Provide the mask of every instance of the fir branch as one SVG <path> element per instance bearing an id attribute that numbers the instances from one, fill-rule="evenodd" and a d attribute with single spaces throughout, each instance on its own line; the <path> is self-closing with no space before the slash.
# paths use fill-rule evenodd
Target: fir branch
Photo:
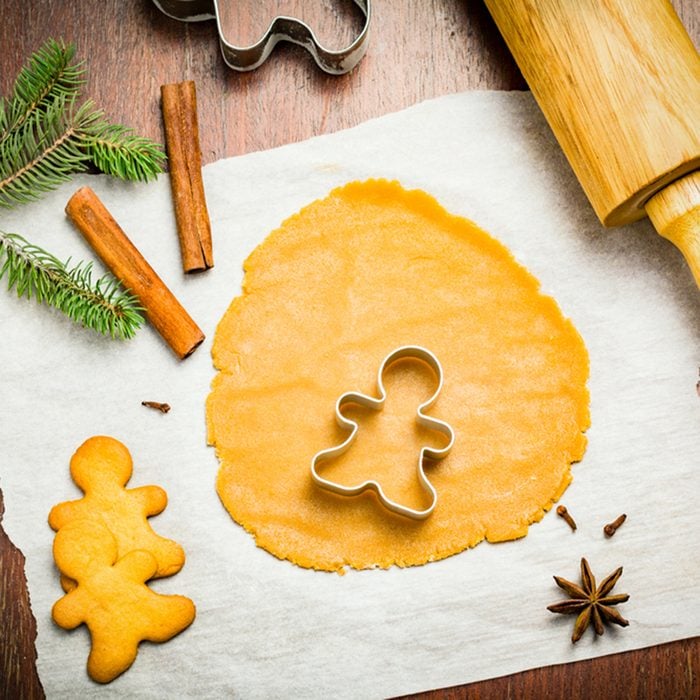
<path id="1" fill-rule="evenodd" d="M 102 171 L 125 180 L 147 181 L 162 171 L 165 158 L 162 148 L 151 140 L 136 135 L 127 127 L 109 124 L 90 99 L 76 109 L 75 98 L 60 95 L 44 109 L 35 112 L 23 126 L 11 132 L 4 148 L 0 148 L 0 207 L 6 208 L 37 199 L 44 193 L 71 179 L 72 175 L 86 170 L 90 161 Z"/>
<path id="2" fill-rule="evenodd" d="M 74 97 L 67 100 L 65 96 L 59 96 L 44 110 L 35 112 L 24 126 L 12 132 L 5 149 L 0 150 L 0 207 L 9 207 L 37 199 L 45 192 L 55 188 L 63 182 L 70 180 L 73 174 L 86 170 L 89 157 L 84 148 L 84 144 L 91 127 L 102 117 L 89 100 L 76 110 Z"/>
<path id="3" fill-rule="evenodd" d="M 105 173 L 126 180 L 136 180 L 147 181 L 154 178 L 158 173 L 163 172 L 165 157 L 162 147 L 149 139 L 136 135 L 132 129 L 121 125 L 110 124 L 103 120 L 89 128 L 85 141 L 86 152 L 98 169 Z"/>
<path id="4" fill-rule="evenodd" d="M 87 168 L 91 162 L 105 173 L 129 180 L 148 180 L 163 171 L 165 156 L 161 147 L 148 139 L 139 137 L 126 127 L 109 123 L 90 100 L 78 106 L 79 88 L 83 84 L 84 64 L 74 60 L 75 48 L 71 45 L 49 39 L 29 60 L 16 79 L 12 93 L 8 98 L 0 98 L 0 209 L 8 208 L 34 200 Z M 0 279 L 6 275 L 9 289 L 15 288 L 19 296 L 34 297 L 41 302 L 54 306 L 82 325 L 117 338 L 131 338 L 143 321 L 134 297 L 123 292 L 118 282 L 108 275 L 92 283 L 91 264 L 80 263 L 72 268 L 20 236 L 0 231 Z"/>
<path id="5" fill-rule="evenodd" d="M 74 62 L 75 48 L 50 39 L 32 57 L 16 79 L 13 93 L 9 100 L 0 100 L 0 207 L 10 207 L 33 200 L 67 180 L 74 174 L 85 171 L 91 162 L 101 171 L 122 179 L 148 181 L 164 170 L 165 155 L 161 146 L 147 138 L 137 136 L 129 127 L 109 123 L 90 100 L 77 107 L 78 92 L 84 72 L 83 64 Z"/>
<path id="6" fill-rule="evenodd" d="M 0 101 L 0 147 L 9 137 L 11 131 L 23 125 L 35 111 L 53 102 L 55 98 L 62 95 L 69 98 L 76 96 L 80 87 L 84 82 L 83 77 L 85 70 L 83 62 L 74 63 L 75 48 L 72 44 L 66 45 L 50 38 L 39 50 L 35 52 L 20 72 L 15 81 L 11 97 L 7 100 Z"/>
<path id="7" fill-rule="evenodd" d="M 38 301 L 57 308 L 77 323 L 114 338 L 127 339 L 132 337 L 143 322 L 137 300 L 131 295 L 122 291 L 117 281 L 108 274 L 92 283 L 92 265 L 81 263 L 72 268 L 41 248 L 30 243 L 17 234 L 0 232 L 0 279 L 6 276 L 9 290 L 15 289 L 19 297 L 34 298 Z"/>

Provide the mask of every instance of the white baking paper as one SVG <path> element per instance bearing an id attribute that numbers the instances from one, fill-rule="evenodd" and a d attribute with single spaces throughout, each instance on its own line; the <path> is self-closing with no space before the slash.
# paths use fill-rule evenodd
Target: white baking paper
<path id="1" fill-rule="evenodd" d="M 334 135 L 214 163 L 204 170 L 215 248 L 216 268 L 198 276 L 182 275 L 167 176 L 147 185 L 130 185 L 95 176 L 81 177 L 35 204 L 1 214 L 0 229 L 19 232 L 63 258 L 91 259 L 95 257 L 63 214 L 65 203 L 80 183 L 90 185 L 207 334 L 204 346 L 180 363 L 149 326 L 127 343 L 111 341 L 74 325 L 58 313 L 0 290 L 0 482 L 6 505 L 4 528 L 24 554 L 32 607 L 38 622 L 38 669 L 48 697 L 373 698 L 459 684 L 535 667 L 628 650 L 700 634 L 698 503 L 700 476 L 700 398 L 696 391 L 700 349 L 700 296 L 679 253 L 645 222 L 610 231 L 601 228 L 529 93 L 470 92 L 430 101 Z M 206 443 L 204 404 L 214 372 L 209 351 L 217 322 L 241 286 L 243 259 L 285 218 L 337 185 L 372 177 L 391 178 L 433 194 L 449 211 L 470 218 L 505 243 L 574 322 L 589 348 L 592 424 L 587 452 L 562 500 L 580 524 L 575 534 L 552 511 L 520 541 L 495 545 L 485 543 L 446 560 L 420 567 L 331 574 L 303 570 L 256 547 L 251 537 L 226 514 L 215 493 L 216 457 Z M 90 641 L 85 627 L 69 633 L 54 626 L 49 613 L 60 592 L 51 552 L 53 534 L 45 519 L 54 503 L 80 496 L 67 471 L 72 453 L 89 435 L 110 434 L 129 446 L 136 466 L 130 486 L 159 483 L 171 497 L 166 512 L 150 521 L 157 532 L 184 545 L 187 565 L 176 577 L 152 583 L 155 590 L 189 595 L 198 605 L 193 626 L 166 645 L 142 644 L 134 667 L 105 688 L 91 682 L 84 671 Z M 586 555 L 599 578 L 624 564 L 616 591 L 631 594 L 620 610 L 631 625 L 570 644 L 572 617 L 549 614 L 545 606 L 564 597 L 552 580 L 553 573 L 578 581 L 579 558 Z M 613 539 L 605 539 L 601 527 L 624 511 L 629 518 Z M 167 416 L 140 406 L 142 400 L 168 401 L 173 408 Z"/>

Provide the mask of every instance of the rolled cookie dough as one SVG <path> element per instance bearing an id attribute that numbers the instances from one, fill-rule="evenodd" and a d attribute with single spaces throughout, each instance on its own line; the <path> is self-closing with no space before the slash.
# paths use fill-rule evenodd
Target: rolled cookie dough
<path id="1" fill-rule="evenodd" d="M 541 294 L 538 281 L 497 241 L 468 220 L 448 214 L 430 195 L 383 180 L 350 183 L 288 218 L 246 260 L 243 296 L 235 298 L 218 326 L 212 350 L 217 373 L 207 403 L 208 437 L 220 461 L 217 492 L 231 516 L 254 536 L 257 544 L 280 558 L 320 570 L 417 565 L 447 557 L 485 540 L 495 542 L 519 538 L 553 505 L 571 481 L 571 464 L 583 458 L 589 421 L 588 358 L 582 338 L 551 297 Z M 438 494 L 437 508 L 427 520 L 415 521 L 386 511 L 372 493 L 346 498 L 320 489 L 310 478 L 310 461 L 315 453 L 346 438 L 334 420 L 334 401 L 345 391 L 376 392 L 376 371 L 383 357 L 400 345 L 423 345 L 438 356 L 444 371 L 444 387 L 430 414 L 451 424 L 457 437 L 450 455 L 425 469 Z M 358 415 L 358 443 L 330 468 L 334 479 L 348 481 L 380 471 L 396 494 L 418 505 L 423 495 L 415 478 L 415 450 L 426 438 L 406 420 L 432 390 L 430 373 L 408 366 L 387 377 L 388 393 L 396 398 L 379 416 Z"/>

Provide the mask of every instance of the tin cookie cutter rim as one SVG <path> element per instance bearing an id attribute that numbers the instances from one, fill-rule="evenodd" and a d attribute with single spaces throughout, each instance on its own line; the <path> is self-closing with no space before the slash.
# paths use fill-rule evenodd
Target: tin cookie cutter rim
<path id="1" fill-rule="evenodd" d="M 443 372 L 440 362 L 432 352 L 421 346 L 408 345 L 399 347 L 388 354 L 380 364 L 377 377 L 378 398 L 358 392 L 346 392 L 339 397 L 335 405 L 336 420 L 340 426 L 351 430 L 350 435 L 339 445 L 319 451 L 313 457 L 311 463 L 311 476 L 317 486 L 340 495 L 351 496 L 358 495 L 367 490 L 375 491 L 382 505 L 392 512 L 417 520 L 422 520 L 430 516 L 436 507 L 438 498 L 436 490 L 425 474 L 424 465 L 426 458 L 438 460 L 447 456 L 455 443 L 455 433 L 451 426 L 446 422 L 423 413 L 437 400 L 443 385 Z M 449 443 L 440 449 L 422 445 L 418 461 L 418 478 L 423 489 L 431 495 L 430 506 L 421 510 L 404 506 L 387 497 L 379 483 L 373 479 L 369 479 L 356 486 L 345 486 L 324 478 L 318 473 L 317 468 L 320 462 L 340 456 L 348 450 L 355 440 L 359 427 L 357 422 L 345 417 L 342 413 L 342 409 L 346 404 L 353 403 L 375 410 L 382 410 L 387 397 L 383 381 L 383 376 L 388 367 L 398 360 L 408 357 L 422 361 L 433 370 L 438 380 L 436 389 L 431 397 L 419 405 L 416 414 L 417 422 L 424 427 L 438 431 L 447 437 Z"/>
<path id="2" fill-rule="evenodd" d="M 152 0 L 157 8 L 166 15 L 176 20 L 190 22 L 216 20 L 219 43 L 224 60 L 229 67 L 241 72 L 254 70 L 265 62 L 278 42 L 285 41 L 304 47 L 312 56 L 319 67 L 329 74 L 339 75 L 349 72 L 358 64 L 366 52 L 371 16 L 371 0 L 352 0 L 364 15 L 365 19 L 362 29 L 350 45 L 339 50 L 330 50 L 323 46 L 307 23 L 295 17 L 280 15 L 275 16 L 266 31 L 258 41 L 248 46 L 238 46 L 229 42 L 224 35 L 219 8 L 219 0 Z"/>

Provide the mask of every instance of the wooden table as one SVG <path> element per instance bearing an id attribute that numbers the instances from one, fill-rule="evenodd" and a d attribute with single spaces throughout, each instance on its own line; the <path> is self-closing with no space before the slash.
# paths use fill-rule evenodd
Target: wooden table
<path id="1" fill-rule="evenodd" d="M 185 25 L 165 18 L 148 0 L 111 0 L 67 2 L 60 0 L 27 0 L 3 3 L 0 27 L 0 94 L 6 94 L 25 58 L 49 36 L 75 42 L 79 56 L 90 60 L 85 92 L 115 121 L 122 122 L 155 139 L 163 141 L 158 88 L 164 83 L 192 79 L 197 83 L 203 162 L 273 147 L 342 129 L 436 96 L 472 89 L 526 89 L 525 83 L 480 0 L 374 0 L 369 50 L 359 67 L 346 76 L 334 77 L 323 74 L 301 48 L 282 45 L 268 62 L 255 72 L 240 74 L 225 67 L 219 53 L 213 23 Z M 427 698 L 657 698 L 700 698 L 700 637 L 637 651 L 519 673 L 506 677 L 420 695 Z M 361 25 L 362 16 L 350 2 L 318 2 L 318 10 L 307 0 L 269 1 L 237 0 L 225 22 L 233 42 L 251 40 L 266 27 L 265 6 L 301 16 L 312 7 L 319 36 L 330 45 L 341 46 Z M 0 680 L 20 639 L 31 642 L 32 632 L 22 627 L 21 615 L 9 616 L 11 604 L 15 613 L 27 607 L 22 574 L 22 559 L 0 529 Z M 700 4 L 695 0 L 674 0 L 673 4 L 697 46 L 700 42 Z M 0 687 L 0 698 L 41 697 L 28 669 L 13 687 Z"/>

